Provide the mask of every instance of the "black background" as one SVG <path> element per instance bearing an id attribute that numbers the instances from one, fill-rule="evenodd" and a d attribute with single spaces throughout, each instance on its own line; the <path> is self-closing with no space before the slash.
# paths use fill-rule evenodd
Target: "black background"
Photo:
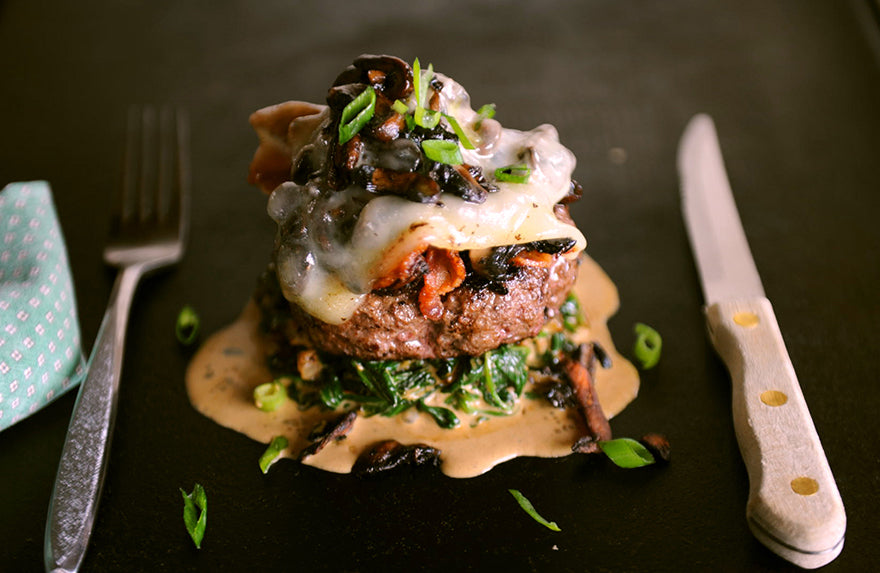
<path id="1" fill-rule="evenodd" d="M 880 81 L 877 16 L 866 2 L 777 0 L 547 1 L 515 4 L 489 0 L 412 2 L 78 1 L 0 1 L 0 183 L 43 178 L 51 183 L 72 262 L 83 340 L 94 340 L 114 275 L 100 263 L 111 197 L 119 186 L 126 109 L 130 103 L 174 103 L 186 106 L 191 116 L 194 196 L 190 245 L 181 266 L 143 282 L 133 307 L 119 411 L 106 485 L 84 571 L 399 570 L 680 571 L 783 571 L 796 569 L 755 542 L 744 520 L 748 483 L 730 424 L 730 380 L 706 339 L 698 280 L 681 219 L 675 153 L 681 130 L 695 112 L 713 115 L 745 229 L 848 512 L 847 545 L 826 571 L 862 571 L 875 569 L 880 457 L 878 453 L 877 324 L 880 169 Z M 417 58 L 463 83 L 476 105 L 494 101 L 502 124 L 524 130 L 549 121 L 579 159 L 575 177 L 587 190 L 574 212 L 592 253 L 619 286 L 623 307 L 609 323 L 619 348 L 628 353 L 635 321 L 648 322 L 665 336 L 660 366 L 645 374 L 639 399 L 611 423 L 618 436 L 665 432 L 674 446 L 670 465 L 627 471 L 581 457 L 512 460 L 478 479 L 454 480 L 432 471 L 402 472 L 368 482 L 280 462 L 264 477 L 255 464 L 264 446 L 214 424 L 190 408 L 182 381 L 189 354 L 173 338 L 173 322 L 184 303 L 195 305 L 209 334 L 238 315 L 269 255 L 273 232 L 262 195 L 244 181 L 256 140 L 246 117 L 259 107 L 293 98 L 321 102 L 337 72 L 363 51 Z M 46 509 L 75 393 L 0 434 L 0 571 L 40 571 Z M 202 482 L 209 496 L 208 530 L 201 551 L 194 549 L 182 525 L 179 487 L 189 488 Z M 529 520 L 506 491 L 517 487 L 563 531 L 554 533 Z"/>

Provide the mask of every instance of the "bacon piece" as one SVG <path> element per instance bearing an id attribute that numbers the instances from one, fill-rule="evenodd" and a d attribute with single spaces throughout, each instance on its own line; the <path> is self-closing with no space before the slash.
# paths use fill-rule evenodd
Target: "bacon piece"
<path id="1" fill-rule="evenodd" d="M 457 252 L 451 250 L 429 247 L 424 254 L 428 269 L 424 277 L 424 283 L 419 295 L 419 306 L 423 315 L 434 322 L 441 319 L 443 311 L 443 305 L 440 297 L 461 285 L 466 275 L 466 266 Z"/>
<path id="2" fill-rule="evenodd" d="M 408 256 L 404 258 L 389 272 L 385 274 L 372 285 L 374 290 L 393 288 L 398 288 L 410 282 L 419 277 L 424 273 L 426 264 L 423 256 L 424 248 L 419 248 L 412 251 Z"/>

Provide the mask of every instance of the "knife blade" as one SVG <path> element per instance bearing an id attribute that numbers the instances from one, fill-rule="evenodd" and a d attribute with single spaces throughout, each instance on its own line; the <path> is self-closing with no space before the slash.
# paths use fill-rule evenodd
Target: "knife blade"
<path id="1" fill-rule="evenodd" d="M 802 568 L 817 568 L 837 558 L 843 548 L 846 520 L 844 506 L 787 351 L 771 303 L 767 299 L 742 226 L 724 165 L 714 123 L 708 115 L 699 114 L 688 123 L 677 150 L 684 220 L 702 284 L 710 340 L 728 370 L 732 381 L 732 409 L 734 428 L 750 482 L 746 518 L 753 535 L 769 549 Z"/>

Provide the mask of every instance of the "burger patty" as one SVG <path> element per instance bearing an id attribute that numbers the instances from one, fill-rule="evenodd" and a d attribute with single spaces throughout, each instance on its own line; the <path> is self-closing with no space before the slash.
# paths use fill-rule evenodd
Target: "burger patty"
<path id="1" fill-rule="evenodd" d="M 419 306 L 419 282 L 414 282 L 394 290 L 376 291 L 367 294 L 362 304 L 349 319 L 338 325 L 328 324 L 314 318 L 294 304 L 290 302 L 290 331 L 303 336 L 319 351 L 369 360 L 445 358 L 464 355 L 478 355 L 506 343 L 512 343 L 537 334 L 548 319 L 555 315 L 575 282 L 578 261 L 559 257 L 551 267 L 524 267 L 503 284 L 504 290 L 473 286 L 467 282 L 442 297 L 443 311 L 438 321 L 423 316 Z"/>

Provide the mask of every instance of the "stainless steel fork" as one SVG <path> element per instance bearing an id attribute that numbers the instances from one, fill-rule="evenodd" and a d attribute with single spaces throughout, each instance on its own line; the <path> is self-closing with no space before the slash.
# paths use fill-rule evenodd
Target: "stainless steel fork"
<path id="1" fill-rule="evenodd" d="M 105 263 L 120 268 L 89 362 L 87 375 L 80 388 L 63 449 L 47 519 L 44 546 L 44 558 L 46 571 L 69 572 L 78 571 L 87 548 L 96 515 L 107 463 L 115 417 L 126 330 L 130 307 L 139 280 L 145 273 L 177 263 L 183 254 L 188 224 L 189 181 L 188 164 L 188 126 L 183 111 L 167 108 L 159 110 L 144 107 L 129 110 L 123 187 L 112 217 L 110 240 L 103 254 Z"/>

